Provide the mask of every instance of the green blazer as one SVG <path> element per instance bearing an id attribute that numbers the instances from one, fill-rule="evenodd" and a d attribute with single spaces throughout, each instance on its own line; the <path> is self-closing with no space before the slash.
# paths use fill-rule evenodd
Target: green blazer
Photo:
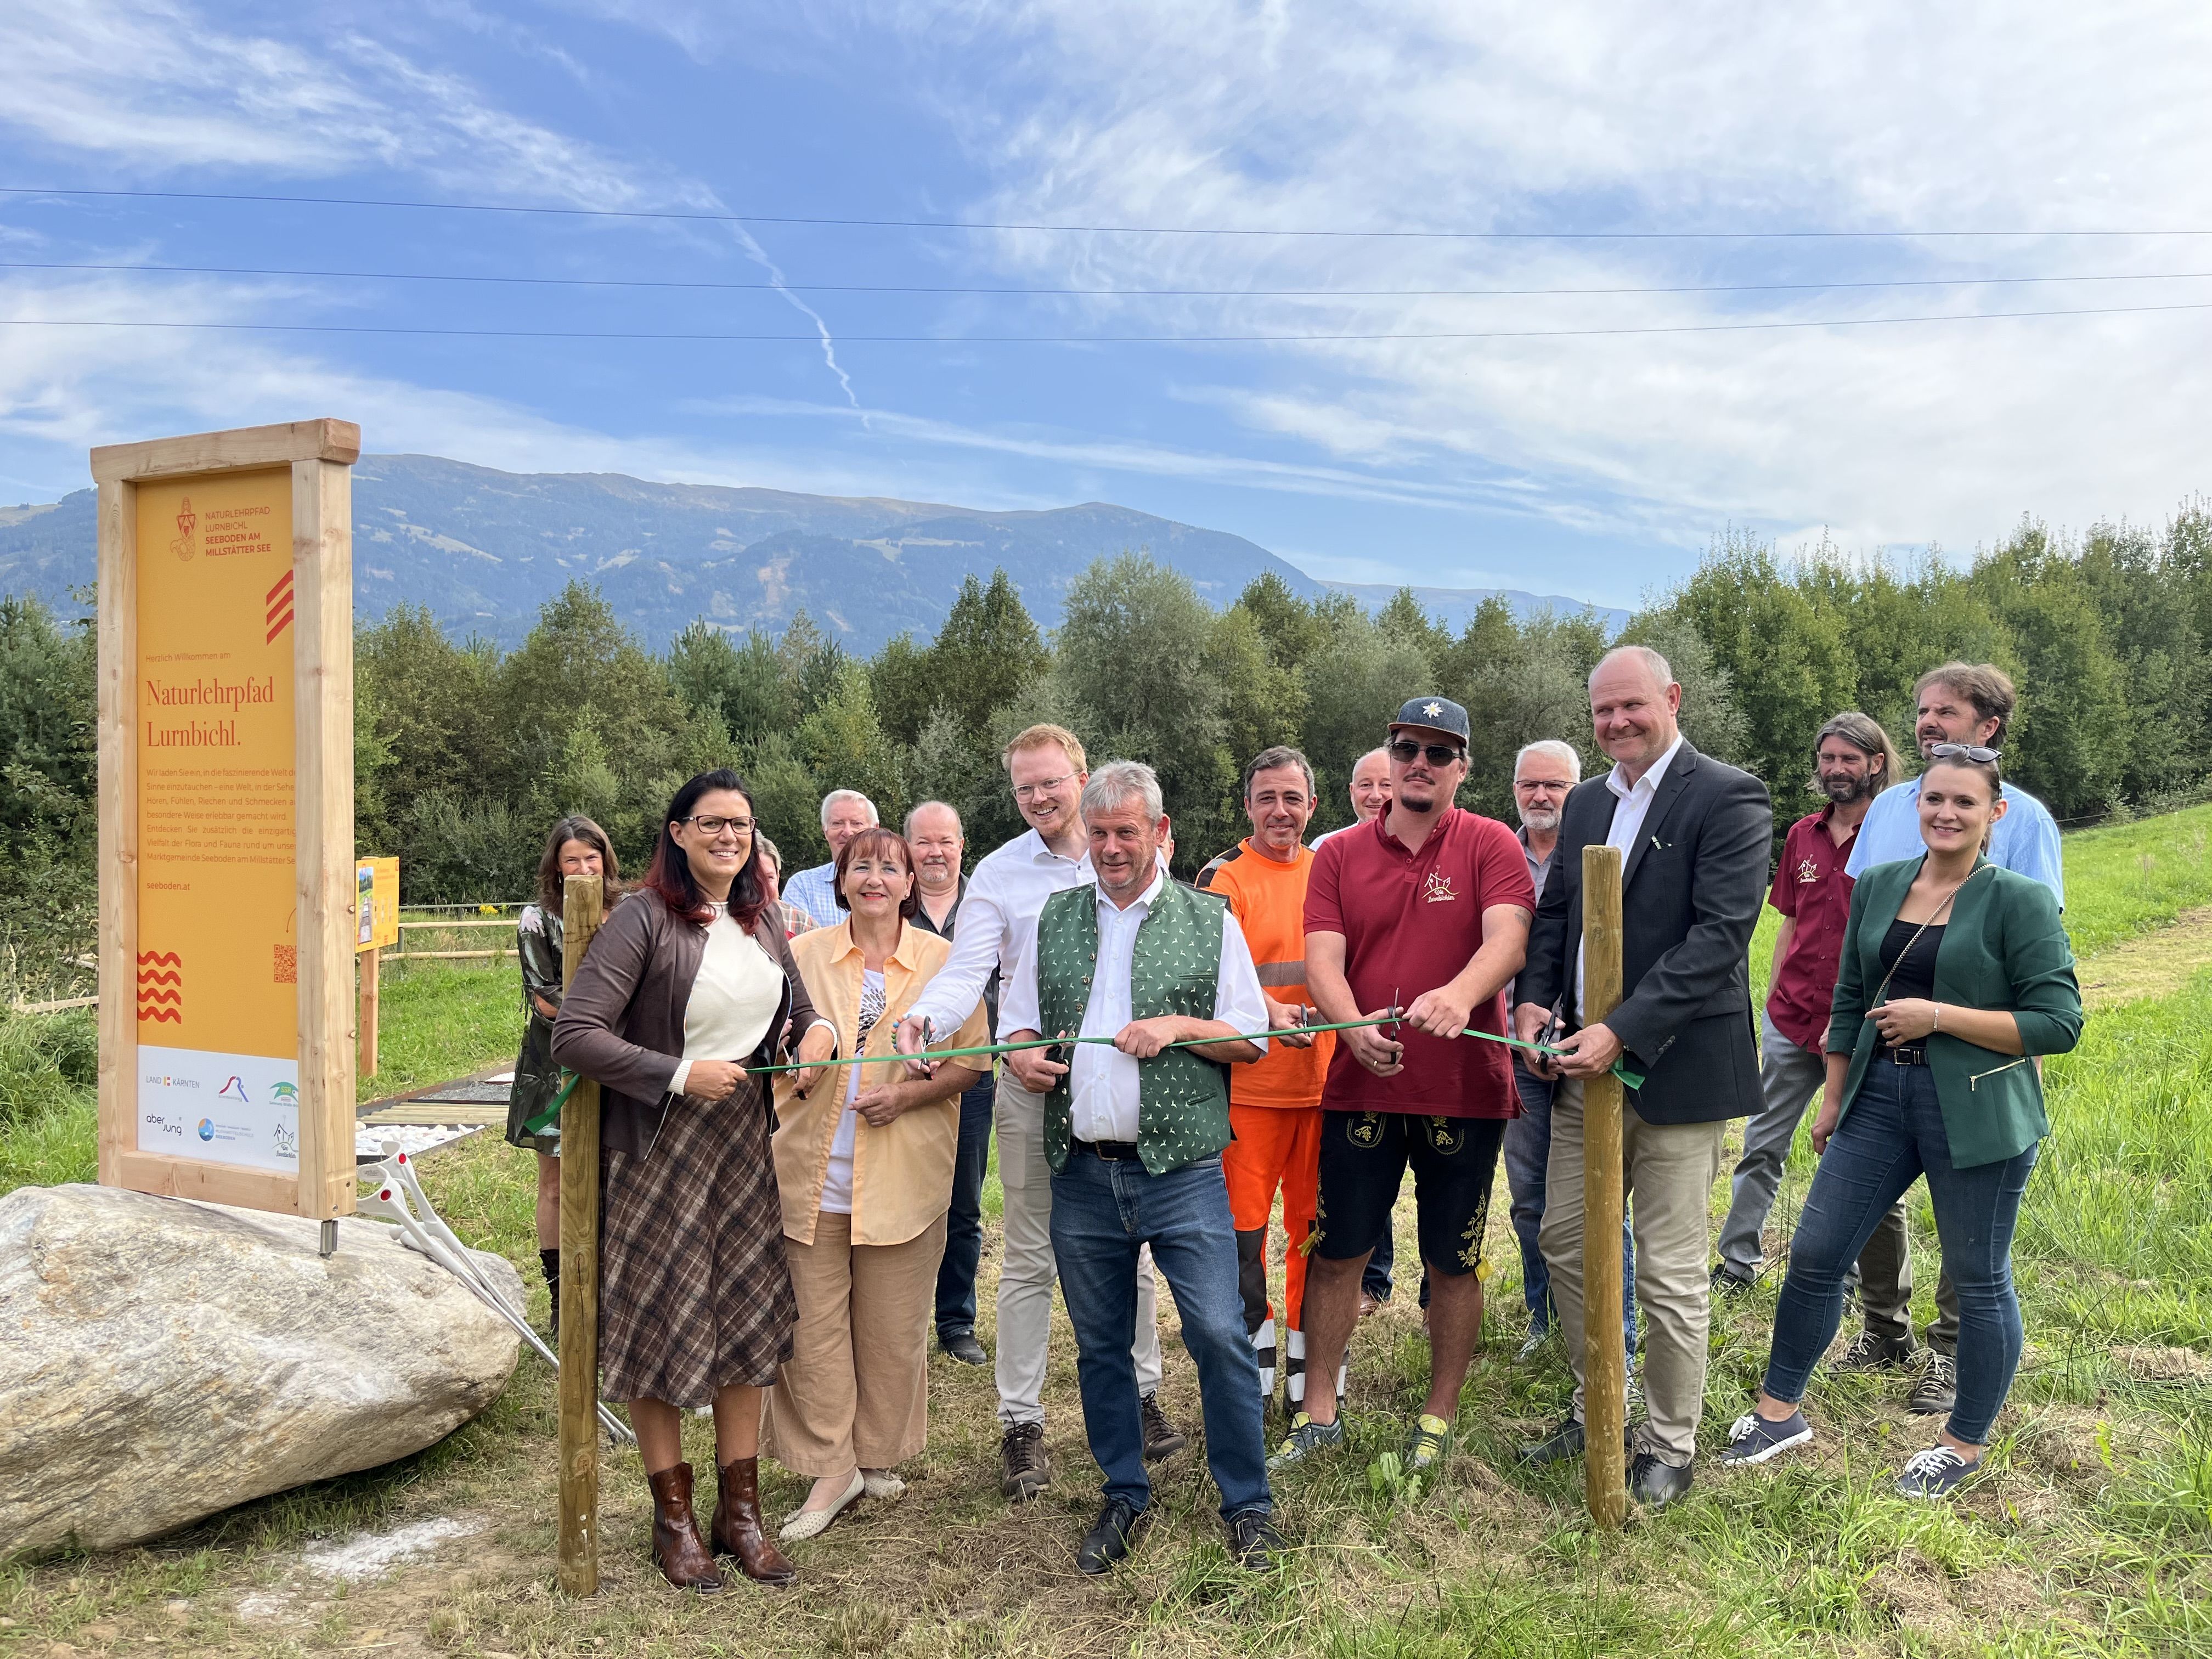
<path id="1" fill-rule="evenodd" d="M 2056 897 L 2043 883 L 1982 860 L 1956 897 L 1936 957 L 1934 1000 L 1948 1005 L 2014 1012 L 2026 1056 L 2005 1055 L 1939 1031 L 1925 1042 L 1954 1166 L 1972 1167 L 2014 1158 L 2050 1133 L 2039 1073 L 2027 1056 L 2068 1052 L 2078 1040 L 2084 1018 L 2073 957 Z M 1866 1014 L 1885 977 L 1879 949 L 1924 860 L 1924 855 L 1867 869 L 1854 887 L 1826 1047 L 1828 1053 L 1851 1054 L 1839 1119 L 1850 1111 L 1881 1037 Z"/>

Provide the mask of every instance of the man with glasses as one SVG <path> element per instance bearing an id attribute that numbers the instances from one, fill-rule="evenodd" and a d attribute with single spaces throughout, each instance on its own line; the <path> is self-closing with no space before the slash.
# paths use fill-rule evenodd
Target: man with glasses
<path id="1" fill-rule="evenodd" d="M 1917 1415 L 1948 1415 L 1955 1400 L 1955 1358 L 1960 1318 L 1956 1291 L 1947 1272 L 1936 1286 L 1938 1316 L 1926 1332 L 1927 1347 L 1916 1350 L 1911 1323 L 1911 1278 L 1906 1215 L 1902 1199 L 1882 1219 L 1858 1263 L 1865 1328 L 1835 1363 L 1846 1370 L 1913 1369 L 1917 1374 L 1907 1403 Z M 1932 758 L 1939 745 L 1960 745 L 1978 761 L 1999 751 L 2018 700 L 2013 681 L 1996 665 L 1950 661 L 1925 672 L 1916 684 L 1916 738 L 1923 760 Z M 2064 896 L 2060 834 L 2054 818 L 2044 803 L 2007 781 L 2001 788 L 2006 811 L 1995 823 L 1986 855 L 1992 863 L 2038 879 L 2051 889 L 2063 910 Z M 1875 865 L 1921 857 L 1925 851 L 1917 810 L 1921 784 L 1917 777 L 1882 791 L 1866 813 L 1845 868 L 1854 880 Z"/>
<path id="2" fill-rule="evenodd" d="M 839 789 L 823 797 L 820 809 L 822 830 L 830 852 L 830 861 L 789 876 L 781 887 L 781 898 L 810 916 L 818 927 L 834 927 L 847 919 L 836 900 L 835 884 L 836 861 L 844 847 L 862 831 L 878 823 L 878 811 L 868 797 L 856 791 Z"/>
<path id="3" fill-rule="evenodd" d="M 1360 1279 L 1410 1164 L 1414 1169 L 1419 1248 L 1431 1282 L 1429 1392 L 1407 1437 L 1404 1462 L 1409 1474 L 1430 1470 L 1447 1455 L 1462 1389 L 1480 1334 L 1482 1252 L 1491 1188 L 1507 1121 L 1518 1110 L 1504 1046 L 1461 1036 L 1468 1028 L 1502 1036 L 1506 1027 L 1502 991 L 1522 964 L 1535 893 L 1521 848 L 1504 824 L 1456 808 L 1453 798 L 1468 774 L 1466 710 L 1445 698 L 1428 696 L 1407 702 L 1390 726 L 1391 806 L 1373 823 L 1328 842 L 1316 856 L 1305 908 L 1307 987 L 1324 1023 L 1358 1021 L 1405 1010 L 1395 1024 L 1342 1030 L 1323 1088 L 1319 1212 L 1307 1269 L 1305 1404 L 1271 1465 L 1285 1468 L 1344 1441 L 1336 1379 L 1357 1316 Z"/>
<path id="4" fill-rule="evenodd" d="M 1559 1079 L 1531 1070 L 1522 1050 L 1511 1054 L 1514 1082 L 1522 1112 L 1506 1127 L 1503 1155 L 1511 1204 L 1510 1217 L 1522 1255 L 1524 1303 L 1529 1312 L 1529 1329 L 1516 1358 L 1525 1362 L 1536 1352 L 1549 1335 L 1553 1315 L 1547 1269 L 1538 1242 L 1544 1212 L 1553 1102 Z M 1512 787 L 1522 827 L 1518 835 L 1539 903 L 1553 866 L 1565 802 L 1581 778 L 1581 757 L 1568 742 L 1548 738 L 1525 745 L 1516 757 Z M 1623 1326 L 1629 1364 L 1632 1372 L 1636 1344 L 1637 1313 L 1633 1285 L 1633 1245 L 1624 1218 Z M 1506 1006 L 1515 1006 L 1514 986 L 1508 984 Z"/>
<path id="5" fill-rule="evenodd" d="M 994 976 L 1012 968 L 1053 893 L 1088 884 L 1094 873 L 1079 803 L 1089 775 L 1081 744 L 1062 726 L 1036 724 L 1015 735 L 1001 753 L 1016 801 L 1030 829 L 980 860 L 967 885 L 951 955 L 913 1004 L 896 1030 L 897 1047 L 908 1054 L 921 1051 L 932 1028 L 940 1042 L 966 1018 Z M 1002 1493 L 1020 1501 L 1035 1498 L 1050 1484 L 1042 1401 L 1056 1267 L 1051 1237 L 1051 1172 L 1044 1146 L 1044 1098 L 1002 1067 L 993 1110 L 1003 1194 L 1003 1257 L 997 1297 L 996 1379 L 1002 1435 Z M 1156 1398 L 1162 1374 L 1155 1284 L 1148 1254 L 1139 1264 L 1134 1358 L 1146 1461 L 1169 1456 L 1188 1443 Z"/>

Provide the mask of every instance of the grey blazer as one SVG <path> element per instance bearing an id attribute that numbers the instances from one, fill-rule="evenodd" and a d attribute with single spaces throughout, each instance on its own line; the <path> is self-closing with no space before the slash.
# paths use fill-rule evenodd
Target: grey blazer
<path id="1" fill-rule="evenodd" d="M 1769 792 L 1756 776 L 1702 755 L 1686 740 L 1670 765 L 1624 864 L 1624 1000 L 1606 1023 L 1622 1040 L 1647 1082 L 1627 1099 L 1647 1123 L 1711 1122 L 1754 1114 L 1762 1103 L 1747 969 L 1748 946 L 1766 890 L 1772 834 Z M 1616 799 L 1602 775 L 1578 785 L 1564 808 L 1559 845 L 1531 931 L 1528 957 L 1516 991 L 1520 1001 L 1553 1007 L 1573 1030 L 1582 1023 L 1573 1004 L 1576 961 L 1583 929 L 1582 848 L 1607 841 Z"/>
<path id="2" fill-rule="evenodd" d="M 606 1150 L 647 1156 L 665 1115 L 668 1087 L 683 1054 L 685 1011 L 703 957 L 707 929 L 675 915 L 655 892 L 638 890 L 616 908 L 591 942 L 562 1003 L 552 1032 L 552 1055 L 561 1065 L 603 1085 L 602 1142 Z M 779 921 L 773 911 L 764 911 L 751 934 L 781 967 L 786 982 L 778 1012 L 747 1066 L 775 1063 L 787 1028 L 804 1033 L 817 1018 Z"/>

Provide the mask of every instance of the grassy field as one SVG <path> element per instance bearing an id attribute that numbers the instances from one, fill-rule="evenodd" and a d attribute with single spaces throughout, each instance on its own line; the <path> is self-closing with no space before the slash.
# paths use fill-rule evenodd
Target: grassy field
<path id="1" fill-rule="evenodd" d="M 1227 1570 L 1201 1462 L 1188 1453 L 1158 1474 L 1161 1518 L 1133 1564 L 1102 1583 L 1075 1574 L 1070 1552 L 1096 1504 L 1065 1324 L 1057 1326 L 1048 1394 L 1055 1485 L 1040 1503 L 1015 1512 L 997 1497 L 990 1377 L 933 1358 L 931 1439 L 902 1500 L 862 1509 L 800 1553 L 799 1588 L 688 1601 L 665 1590 L 644 1556 L 650 1506 L 633 1459 L 605 1458 L 602 1596 L 579 1607 L 552 1592 L 552 1386 L 530 1358 L 493 1410 L 420 1458 L 234 1510 L 156 1547 L 0 1568 L 0 1656 L 180 1650 L 282 1654 L 648 1655 L 1321 1654 L 1340 1659 L 1501 1654 L 2140 1654 L 2212 1651 L 2212 975 L 2211 807 L 2069 837 L 2069 916 L 2098 1007 L 2080 1050 L 2050 1065 L 2053 1133 L 2031 1188 L 2015 1256 L 2030 1344 L 1993 1453 L 1997 1474 L 1948 1507 L 1914 1507 L 1888 1495 L 1887 1480 L 1929 1432 L 1887 1379 L 1816 1378 L 1817 1454 L 1773 1472 L 1724 1478 L 1707 1460 L 1692 1498 L 1605 1539 L 1583 1516 L 1578 1470 L 1531 1474 L 1511 1458 L 1513 1443 L 1560 1412 L 1571 1382 L 1556 1346 L 1518 1366 L 1518 1267 L 1501 1194 L 1494 1207 L 1485 1353 L 1462 1402 L 1462 1448 L 1443 1481 L 1417 1495 L 1396 1488 L 1386 1463 L 1419 1395 L 1426 1355 L 1409 1296 L 1386 1308 L 1358 1334 L 1347 1453 L 1278 1483 L 1280 1518 L 1297 1550 L 1283 1571 L 1255 1579 Z M 88 1176 L 92 1143 L 82 1024 L 0 1022 L 0 1186 Z M 422 964 L 386 983 L 385 1067 L 366 1095 L 511 1059 L 518 1019 L 511 972 Z M 424 1165 L 434 1198 L 462 1236 L 513 1256 L 534 1282 L 529 1159 L 483 1137 Z M 478 1531 L 440 1555 L 353 1585 L 313 1577 L 300 1558 L 313 1538 L 454 1516 Z M 1759 1376 L 1773 1308 L 1774 1278 L 1716 1312 L 1704 1438 L 1717 1446 Z M 1770 1238 L 1785 1240 L 1813 1164 L 1801 1139 Z M 1179 1419 L 1196 1421 L 1195 1380 L 1171 1346 L 1166 1396 Z M 768 1498 L 777 1512 L 799 1502 L 804 1482 L 768 1468 Z M 989 1345 L 995 1253 L 986 1253 L 982 1334 Z M 1936 1240 L 1923 1199 L 1916 1243 L 1932 1268 Z M 694 1462 L 708 1462 L 705 1425 L 692 1424 Z"/>

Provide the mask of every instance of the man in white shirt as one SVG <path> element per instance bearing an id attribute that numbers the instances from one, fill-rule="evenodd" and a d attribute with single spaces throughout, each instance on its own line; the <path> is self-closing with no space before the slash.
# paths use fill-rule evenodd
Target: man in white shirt
<path id="1" fill-rule="evenodd" d="M 909 1054 L 923 1049 L 925 1021 L 941 1034 L 957 1028 L 997 975 L 1012 966 L 1022 940 L 1035 934 L 1038 915 L 1053 893 L 1088 883 L 1093 871 L 1078 803 L 1088 778 L 1082 744 L 1060 726 L 1038 724 L 1016 735 L 1002 753 L 1017 803 L 1031 829 L 980 860 L 966 884 L 951 957 L 918 997 L 897 1030 L 898 1047 Z M 1052 1189 L 1042 1138 L 1043 1100 L 1006 1067 L 999 1077 L 994 1116 L 1003 1193 L 1003 1256 L 997 1296 L 996 1382 L 1002 1433 L 1002 1492 L 1018 1500 L 1034 1498 L 1050 1483 L 1042 1403 L 1056 1269 L 1050 1231 Z M 1156 1399 L 1162 1371 L 1154 1280 L 1147 1261 L 1139 1273 L 1139 1309 L 1133 1356 L 1149 1458 L 1167 1457 L 1188 1443 Z"/>
<path id="2" fill-rule="evenodd" d="M 823 797 L 820 809 L 822 830 L 831 855 L 830 861 L 787 877 L 781 887 L 781 899 L 809 915 L 818 927 L 833 927 L 846 921 L 846 914 L 836 902 L 835 889 L 836 860 L 845 846 L 862 831 L 878 823 L 878 811 L 868 797 L 856 791 L 839 789 Z"/>
<path id="3" fill-rule="evenodd" d="M 1100 1574 L 1127 1555 L 1149 1521 L 1151 1492 L 1128 1349 L 1139 1316 L 1136 1275 L 1145 1246 L 1168 1278 L 1200 1380 L 1208 1466 L 1219 1491 L 1232 1561 L 1264 1568 L 1281 1543 L 1272 1525 L 1256 1358 L 1245 1331 L 1237 1237 L 1219 1154 L 1231 1139 L 1227 1067 L 1265 1054 L 1267 1004 L 1240 928 L 1223 899 L 1171 880 L 1158 854 L 1168 826 L 1155 774 L 1139 763 L 1116 762 L 1102 768 L 1081 794 L 1094 880 L 1048 899 L 1005 981 L 1001 1007 L 1010 1043 L 1049 1033 L 1078 1042 L 1009 1054 L 1006 1065 L 1042 1102 L 1046 1156 L 1053 1172 L 1052 1239 L 1079 1349 L 1079 1374 L 1090 1447 L 1104 1475 L 1103 1510 L 1076 1553 L 1079 1571 Z"/>
<path id="4" fill-rule="evenodd" d="M 1355 763 L 1348 786 L 1349 799 L 1355 815 L 1352 823 L 1316 836 L 1309 846 L 1316 849 L 1333 837 L 1371 822 L 1389 807 L 1391 798 L 1389 757 L 1386 748 L 1377 747 L 1364 755 Z"/>

